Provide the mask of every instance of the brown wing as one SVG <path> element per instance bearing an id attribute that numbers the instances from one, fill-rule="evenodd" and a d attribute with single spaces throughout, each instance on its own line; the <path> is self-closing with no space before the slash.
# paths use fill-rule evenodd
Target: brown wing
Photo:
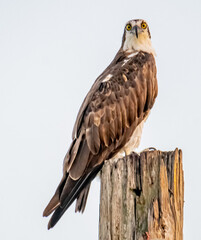
<path id="1" fill-rule="evenodd" d="M 64 160 L 64 176 L 52 199 L 43 213 L 45 217 L 55 210 L 48 227 L 53 227 L 70 205 L 77 198 L 78 200 L 76 209 L 83 211 L 85 206 L 90 184 L 90 183 L 102 166 L 104 160 L 108 159 L 115 155 L 129 140 L 136 127 L 147 115 L 154 103 L 157 93 L 157 89 L 156 70 L 154 58 L 151 54 L 140 52 L 135 57 L 128 59 L 120 52 L 110 66 L 96 81 L 92 87 L 83 104 L 78 115 L 74 129 L 73 137 L 73 141 L 67 154 Z M 110 79 L 106 81 L 108 74 L 110 74 Z"/>

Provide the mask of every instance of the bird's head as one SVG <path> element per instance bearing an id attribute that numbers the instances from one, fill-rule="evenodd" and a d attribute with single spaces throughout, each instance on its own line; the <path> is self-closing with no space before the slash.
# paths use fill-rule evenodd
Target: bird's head
<path id="1" fill-rule="evenodd" d="M 137 20 L 131 20 L 127 22 L 125 26 L 123 38 L 122 43 L 122 47 L 123 51 L 143 51 L 154 54 L 155 56 L 155 52 L 152 46 L 151 41 L 151 36 L 148 25 L 145 20 L 139 19 L 135 19 Z"/>

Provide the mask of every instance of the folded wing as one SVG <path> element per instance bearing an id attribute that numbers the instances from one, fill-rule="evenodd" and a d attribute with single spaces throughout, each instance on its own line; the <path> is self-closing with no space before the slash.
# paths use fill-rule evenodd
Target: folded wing
<path id="1" fill-rule="evenodd" d="M 77 197 L 76 211 L 84 211 L 91 182 L 103 165 L 104 160 L 111 158 L 122 149 L 129 140 L 136 127 L 147 115 L 154 103 L 157 93 L 156 69 L 154 59 L 152 55 L 147 53 L 141 52 L 134 57 L 125 62 L 126 56 L 122 56 L 120 51 L 121 58 L 117 55 L 110 65 L 96 81 L 85 99 L 79 111 L 73 133 L 73 140 L 68 152 L 64 160 L 63 173 L 63 177 L 52 199 L 44 211 L 44 216 L 47 216 L 54 211 L 53 215 L 49 223 L 48 228 L 52 228 Z"/>

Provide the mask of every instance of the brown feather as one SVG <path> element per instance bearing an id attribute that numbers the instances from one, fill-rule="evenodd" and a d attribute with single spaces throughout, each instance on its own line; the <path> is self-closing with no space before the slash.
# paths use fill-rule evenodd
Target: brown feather
<path id="1" fill-rule="evenodd" d="M 92 124 L 91 127 L 86 129 L 86 137 L 89 150 L 95 155 L 98 154 L 100 147 L 100 139 L 98 126 L 97 126 L 94 124 Z"/>
<path id="2" fill-rule="evenodd" d="M 117 134 L 118 138 L 121 136 L 123 131 L 122 132 L 123 128 L 122 121 L 122 116 L 121 109 L 119 104 L 116 104 L 116 109 L 117 115 L 116 113 L 117 128 Z"/>
<path id="3" fill-rule="evenodd" d="M 98 172 L 99 172 L 102 167 L 102 163 L 101 165 L 98 165 L 91 170 L 90 173 L 83 175 L 79 180 L 75 181 L 73 180 L 69 177 L 67 178 L 66 183 L 63 189 L 63 191 L 60 198 L 61 204 L 59 207 L 57 207 L 50 220 L 48 224 L 48 229 L 52 228 L 59 220 L 64 213 L 69 207 L 72 203 L 79 195 L 85 187 L 87 187 L 94 178 Z"/>
<path id="4" fill-rule="evenodd" d="M 127 118 L 127 111 L 124 100 L 126 99 L 124 98 L 125 99 L 121 98 L 119 102 L 121 109 L 122 119 L 122 123 L 123 129 L 128 128 L 129 128 L 129 124 Z"/>
<path id="5" fill-rule="evenodd" d="M 75 159 L 70 169 L 69 174 L 72 179 L 75 180 L 79 179 L 83 174 L 88 163 L 90 152 L 90 150 L 89 150 L 86 138 L 81 141 L 81 142 Z"/>
<path id="6" fill-rule="evenodd" d="M 112 142 L 114 142 L 114 141 L 116 137 L 115 121 L 114 119 L 113 119 L 112 119 L 109 124 L 109 135 Z"/>
<path id="7" fill-rule="evenodd" d="M 78 197 L 76 203 L 75 212 L 81 212 L 83 213 L 85 209 L 86 205 L 86 202 L 87 200 L 90 187 L 91 184 L 88 184 L 81 192 Z"/>
<path id="8" fill-rule="evenodd" d="M 60 183 L 57 188 L 54 195 L 48 204 L 43 213 L 43 216 L 47 216 L 46 217 L 50 215 L 60 204 L 60 196 L 66 181 L 67 177 L 67 173 L 65 173 L 63 177 L 60 182 Z"/>
<path id="9" fill-rule="evenodd" d="M 64 164 L 62 165 L 65 165 L 64 170 L 65 171 L 67 171 L 68 172 L 72 165 L 76 157 L 78 150 L 79 149 L 82 136 L 82 135 L 81 133 L 78 139 L 74 139 L 74 140 L 71 145 L 68 152 L 67 153 L 64 159 Z"/>
<path id="10" fill-rule="evenodd" d="M 100 139 L 106 148 L 107 147 L 109 146 L 109 124 L 106 120 L 104 124 L 100 124 L 99 131 L 100 137 Z"/>
<path id="11" fill-rule="evenodd" d="M 63 186 L 62 192 L 60 196 L 60 207 L 64 207 L 65 202 L 67 198 L 68 198 L 71 193 L 72 195 L 72 190 L 73 190 L 77 182 L 78 181 L 74 180 L 69 176 L 66 181 L 64 187 Z"/>
<path id="12" fill-rule="evenodd" d="M 53 227 L 76 198 L 77 198 L 76 211 L 84 211 L 88 194 L 90 183 L 100 169 L 104 161 L 113 156 L 128 142 L 136 127 L 147 115 L 154 103 L 158 89 L 157 85 L 155 61 L 153 55 L 145 52 L 140 52 L 133 57 L 127 58 L 127 54 L 120 49 L 112 62 L 104 72 L 98 77 L 84 101 L 79 111 L 73 131 L 73 141 L 69 150 L 64 160 L 64 174 L 66 174 L 66 178 L 62 180 L 62 184 L 58 188 L 55 194 L 44 212 L 45 216 L 55 211 L 49 223 L 49 227 Z M 109 74 L 112 76 L 109 80 L 106 80 Z"/>

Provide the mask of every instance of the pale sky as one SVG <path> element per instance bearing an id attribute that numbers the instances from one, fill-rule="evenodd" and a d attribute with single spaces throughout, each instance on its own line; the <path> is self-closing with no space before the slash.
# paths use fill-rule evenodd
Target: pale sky
<path id="1" fill-rule="evenodd" d="M 201 170 L 200 150 L 201 126 L 201 112 L 200 108 L 201 100 L 201 4 L 201 0 L 156 1 L 152 0 L 136 1 L 98 0 L 85 1 L 79 0 L 72 1 L 48 0 L 20 0 L 16 1 L 0 0 L 0 107 L 1 111 L 0 124 L 0 143 L 1 149 L 0 186 L 1 192 L 0 203 L 1 207 L 0 230 L 0 238 L 5 240 L 16 239 L 25 240 L 46 239 L 73 240 L 82 239 L 93 240 L 98 239 L 99 199 L 99 180 L 95 179 L 90 192 L 86 209 L 84 214 L 74 214 L 74 204 L 64 215 L 54 229 L 47 231 L 48 219 L 42 217 L 43 210 L 53 194 L 62 176 L 62 163 L 71 141 L 71 135 L 76 115 L 84 98 L 95 79 L 107 66 L 114 57 L 120 46 L 125 23 L 130 19 L 141 18 L 148 22 L 157 56 L 156 58 L 158 73 L 159 94 L 154 107 L 144 128 L 140 149 L 154 147 L 160 150 L 173 150 L 177 147 L 183 150 L 183 159 L 185 180 L 184 239 L 200 240 L 201 190 L 199 190 Z"/>

